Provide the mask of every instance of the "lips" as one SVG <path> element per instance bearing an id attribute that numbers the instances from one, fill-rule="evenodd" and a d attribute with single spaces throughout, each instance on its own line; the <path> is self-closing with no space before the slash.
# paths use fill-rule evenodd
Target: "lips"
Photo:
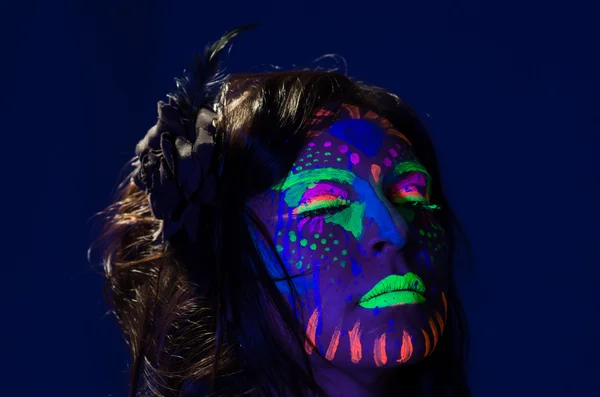
<path id="1" fill-rule="evenodd" d="M 404 275 L 391 275 L 381 280 L 359 300 L 358 304 L 362 307 L 368 309 L 381 308 L 402 305 L 416 304 L 426 302 L 424 295 L 426 289 L 421 278 L 413 273 L 409 272 Z"/>

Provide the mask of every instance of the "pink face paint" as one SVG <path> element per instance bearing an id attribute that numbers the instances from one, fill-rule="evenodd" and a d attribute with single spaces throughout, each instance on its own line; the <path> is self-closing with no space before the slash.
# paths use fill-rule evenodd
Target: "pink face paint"
<path id="1" fill-rule="evenodd" d="M 343 154 L 347 153 L 348 149 L 348 146 L 344 144 L 338 147 L 339 152 Z"/>
<path id="2" fill-rule="evenodd" d="M 435 316 L 440 330 L 440 335 L 442 335 L 444 331 L 445 325 L 444 321 L 439 313 L 440 312 L 435 312 Z"/>
<path id="3" fill-rule="evenodd" d="M 394 203 L 401 204 L 411 201 L 428 201 L 427 192 L 428 188 L 426 176 L 418 172 L 410 172 L 410 173 L 403 175 L 400 180 L 389 188 L 388 194 Z"/>
<path id="4" fill-rule="evenodd" d="M 388 152 L 389 152 L 390 155 L 394 158 L 398 157 L 398 154 L 395 149 L 391 148 L 390 148 Z"/>
<path id="5" fill-rule="evenodd" d="M 447 300 L 444 292 L 442 292 L 441 295 L 444 307 L 444 323 L 446 323 L 447 322 L 448 306 Z"/>
<path id="6" fill-rule="evenodd" d="M 392 162 L 389 158 L 385 157 L 387 158 L 384 158 L 383 163 L 386 167 L 391 167 L 392 163 Z"/>
<path id="7" fill-rule="evenodd" d="M 360 117 L 360 110 L 357 106 L 353 105 L 346 104 L 342 104 L 341 107 L 345 109 L 349 112 L 349 117 L 353 119 L 359 119 Z"/>
<path id="8" fill-rule="evenodd" d="M 425 330 L 421 330 L 422 334 L 423 334 L 425 347 L 424 357 L 427 357 L 431 352 L 431 343 L 430 338 L 426 331 Z"/>
<path id="9" fill-rule="evenodd" d="M 320 217 L 315 217 L 310 221 L 309 228 L 310 232 L 313 233 L 315 232 L 315 226 L 318 222 Z"/>
<path id="10" fill-rule="evenodd" d="M 319 109 L 315 114 L 315 117 L 328 117 L 333 115 L 334 114 L 330 111 L 326 109 L 322 108 L 323 109 Z"/>
<path id="11" fill-rule="evenodd" d="M 357 321 L 352 329 L 348 332 L 350 343 L 351 361 L 354 363 L 359 363 L 362 358 L 362 346 L 360 338 L 361 336 L 360 325 L 360 321 Z"/>
<path id="12" fill-rule="evenodd" d="M 350 157 L 350 159 L 351 163 L 355 165 L 359 163 L 360 162 L 360 158 L 358 154 L 356 153 L 352 153 Z"/>
<path id="13" fill-rule="evenodd" d="M 327 350 L 325 357 L 329 360 L 333 360 L 337 351 L 339 344 L 340 336 L 341 332 L 339 327 L 336 327 L 335 329 Z"/>
<path id="14" fill-rule="evenodd" d="M 318 229 L 318 233 L 322 233 L 323 231 L 324 220 L 324 216 L 322 216 L 318 218 L 317 229 Z"/>
<path id="15" fill-rule="evenodd" d="M 432 317 L 429 317 L 428 321 L 433 337 L 433 345 L 432 350 L 435 349 L 436 346 L 438 342 L 438 331 L 435 325 L 434 321 Z"/>
<path id="16" fill-rule="evenodd" d="M 312 354 L 313 350 L 316 345 L 316 331 L 318 324 L 318 318 L 319 314 L 317 307 L 313 312 L 309 319 L 306 332 L 305 350 L 307 354 Z"/>
<path id="17" fill-rule="evenodd" d="M 397 136 L 402 139 L 410 145 L 412 146 L 411 142 L 409 141 L 405 135 L 395 129 L 391 128 L 386 131 L 388 134 Z"/>
<path id="18" fill-rule="evenodd" d="M 374 359 L 376 366 L 380 367 L 387 363 L 386 344 L 386 335 L 385 333 L 376 338 L 374 342 Z"/>
<path id="19" fill-rule="evenodd" d="M 371 173 L 373 177 L 374 182 L 378 185 L 379 181 L 381 170 L 380 166 L 376 164 L 372 164 L 371 167 Z"/>
<path id="20" fill-rule="evenodd" d="M 396 361 L 399 363 L 406 363 L 412 357 L 413 351 L 413 346 L 411 337 L 409 333 L 405 330 L 403 332 L 401 351 L 400 354 L 400 359 Z"/>
<path id="21" fill-rule="evenodd" d="M 303 227 L 310 219 L 311 218 L 303 218 L 298 224 L 297 230 L 300 231 Z"/>
<path id="22" fill-rule="evenodd" d="M 295 215 L 310 210 L 328 207 L 331 204 L 336 204 L 334 202 L 346 200 L 348 196 L 348 192 L 332 184 L 323 182 L 319 182 L 306 190 L 301 197 L 298 207 L 294 208 L 293 212 Z"/>
<path id="23" fill-rule="evenodd" d="M 324 147 L 331 147 L 332 143 L 329 141 L 328 141 L 324 143 Z"/>

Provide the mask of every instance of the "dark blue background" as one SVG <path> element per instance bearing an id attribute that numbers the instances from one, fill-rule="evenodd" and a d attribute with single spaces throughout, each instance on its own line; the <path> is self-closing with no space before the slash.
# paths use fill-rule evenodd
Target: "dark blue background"
<path id="1" fill-rule="evenodd" d="M 553 3 L 537 1 L 305 1 L 301 2 L 231 1 L 106 1 L 100 2 L 22 2 L 1 5 L 2 69 L 2 195 L 7 202 L 3 216 L 0 360 L 0 396 L 120 397 L 125 395 L 127 353 L 117 327 L 101 298 L 102 277 L 86 263 L 86 250 L 94 234 L 88 219 L 109 203 L 121 167 L 132 155 L 135 144 L 155 121 L 156 106 L 197 51 L 229 29 L 243 23 L 262 22 L 262 26 L 238 39 L 229 58 L 230 71 L 262 70 L 264 64 L 307 66 L 313 58 L 333 52 L 346 57 L 349 75 L 393 90 L 414 106 L 429 123 L 439 151 L 447 193 L 472 242 L 475 264 L 458 273 L 473 334 L 470 373 L 475 396 L 591 396 L 600 394 L 600 312 L 598 252 L 599 196 L 599 78 L 597 12 L 580 1 Z"/>

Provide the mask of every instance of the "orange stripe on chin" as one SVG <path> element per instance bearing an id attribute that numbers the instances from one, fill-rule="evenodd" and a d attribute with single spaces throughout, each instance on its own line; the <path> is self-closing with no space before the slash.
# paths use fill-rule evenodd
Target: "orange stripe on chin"
<path id="1" fill-rule="evenodd" d="M 341 328 L 337 327 L 335 329 L 326 353 L 326 359 L 330 360 L 330 362 L 334 358 L 337 351 L 339 345 L 340 333 L 340 329 Z"/>
<path id="2" fill-rule="evenodd" d="M 305 350 L 307 354 L 312 354 L 313 350 L 316 345 L 316 331 L 318 324 L 318 315 L 319 317 L 318 309 L 315 309 L 309 319 L 306 331 Z"/>
<path id="3" fill-rule="evenodd" d="M 361 334 L 360 327 L 360 321 L 357 321 L 352 329 L 349 333 L 351 356 L 351 361 L 354 363 L 358 363 L 362 358 L 362 345 L 360 339 Z"/>
<path id="4" fill-rule="evenodd" d="M 444 307 L 444 320 L 445 324 L 447 322 L 448 306 L 448 305 L 445 293 L 443 292 L 442 291 L 441 295 Z"/>
<path id="5" fill-rule="evenodd" d="M 440 312 L 435 312 L 436 319 L 438 323 L 440 330 L 440 336 L 442 335 L 444 331 L 445 325 L 444 321 L 439 313 Z"/>
<path id="6" fill-rule="evenodd" d="M 413 351 L 412 339 L 406 330 L 404 330 L 403 333 L 402 343 L 400 355 L 400 359 L 396 361 L 399 363 L 405 363 L 411 358 Z"/>
<path id="7" fill-rule="evenodd" d="M 438 341 L 438 331 L 435 325 L 434 321 L 432 317 L 429 317 L 428 321 L 430 328 L 432 332 L 433 338 L 433 345 L 432 350 L 434 350 L 437 345 Z"/>
<path id="8" fill-rule="evenodd" d="M 375 339 L 374 344 L 374 359 L 376 366 L 380 367 L 387 363 L 386 344 L 386 334 L 384 333 L 379 337 Z"/>
<path id="9" fill-rule="evenodd" d="M 429 336 L 425 330 L 421 330 L 424 338 L 425 346 L 425 350 L 424 357 L 427 357 L 431 352 L 431 342 Z"/>

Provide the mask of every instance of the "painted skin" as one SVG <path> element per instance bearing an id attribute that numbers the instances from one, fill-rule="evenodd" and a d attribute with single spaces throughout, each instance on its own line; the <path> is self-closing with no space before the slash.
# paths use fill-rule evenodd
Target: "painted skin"
<path id="1" fill-rule="evenodd" d="M 301 316 L 307 335 L 305 350 L 310 354 L 316 349 L 340 367 L 372 368 L 396 366 L 420 360 L 432 353 L 443 330 L 447 316 L 448 260 L 447 244 L 443 230 L 435 216 L 435 205 L 429 202 L 431 178 L 414 154 L 409 141 L 386 120 L 369 110 L 344 104 L 335 116 L 324 109 L 319 112 L 318 117 L 328 117 L 332 120 L 315 131 L 313 137 L 301 152 L 285 183 L 250 203 L 265 222 L 289 273 L 296 277 L 294 283 L 300 294 Z M 394 274 L 412 282 L 409 291 L 399 277 L 386 279 Z M 285 283 L 279 283 L 280 290 L 290 298 Z M 381 295 L 381 285 L 386 285 L 388 295 Z M 270 269 L 274 277 L 282 276 L 276 269 Z M 376 296 L 369 300 L 369 293 Z"/>

